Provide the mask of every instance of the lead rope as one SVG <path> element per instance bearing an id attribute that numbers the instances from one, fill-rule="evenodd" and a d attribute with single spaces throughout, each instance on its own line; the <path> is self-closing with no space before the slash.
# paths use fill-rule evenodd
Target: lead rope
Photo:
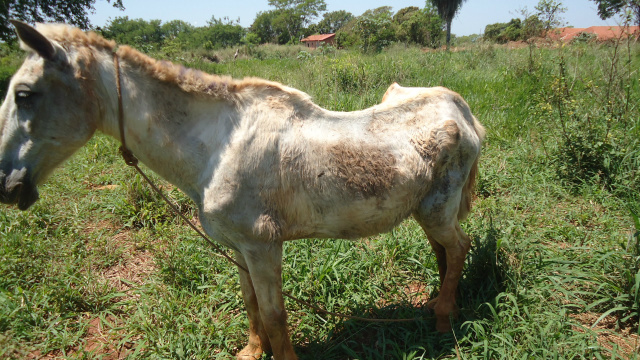
<path id="1" fill-rule="evenodd" d="M 124 116 L 119 59 L 114 51 L 113 57 L 115 68 L 117 97 L 118 99 L 118 121 L 121 145 L 119 150 L 126 164 L 134 168 L 160 197 L 169 205 L 171 209 L 217 252 L 241 270 L 250 273 L 247 269 L 230 256 L 206 235 L 173 204 L 164 194 L 142 170 L 138 165 L 138 160 L 126 145 L 124 126 Z M 419 320 L 421 318 L 395 319 L 374 319 L 355 316 L 332 312 L 318 307 L 296 297 L 282 290 L 282 295 L 302 305 L 324 314 L 354 320 L 369 322 L 409 322 Z"/>

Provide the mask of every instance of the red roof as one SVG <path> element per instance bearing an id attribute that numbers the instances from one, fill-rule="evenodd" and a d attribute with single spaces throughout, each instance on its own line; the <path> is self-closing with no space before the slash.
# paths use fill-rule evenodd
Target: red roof
<path id="1" fill-rule="evenodd" d="M 333 33 L 331 34 L 326 34 L 312 35 L 308 37 L 301 39 L 302 42 L 313 41 L 325 41 L 335 36 L 335 34 Z"/>
<path id="2" fill-rule="evenodd" d="M 550 37 L 561 40 L 568 41 L 582 32 L 596 34 L 598 40 L 605 40 L 619 37 L 636 33 L 640 31 L 638 26 L 629 26 L 626 32 L 624 27 L 618 26 L 593 26 L 588 28 L 560 28 L 552 30 L 549 33 Z"/>

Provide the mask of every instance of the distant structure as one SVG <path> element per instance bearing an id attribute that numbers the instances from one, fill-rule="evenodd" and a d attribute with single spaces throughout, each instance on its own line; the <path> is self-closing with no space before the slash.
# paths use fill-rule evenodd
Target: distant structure
<path id="1" fill-rule="evenodd" d="M 551 38 L 556 40 L 569 41 L 581 33 L 587 33 L 596 35 L 599 41 L 607 40 L 621 37 L 625 38 L 632 35 L 639 35 L 639 26 L 630 26 L 627 28 L 619 26 L 593 26 L 586 28 L 572 28 L 566 27 L 552 30 L 548 33 Z"/>
<path id="2" fill-rule="evenodd" d="M 320 46 L 325 44 L 335 46 L 335 33 L 330 34 L 326 34 L 312 35 L 308 37 L 301 39 L 301 42 L 308 48 L 315 49 Z"/>

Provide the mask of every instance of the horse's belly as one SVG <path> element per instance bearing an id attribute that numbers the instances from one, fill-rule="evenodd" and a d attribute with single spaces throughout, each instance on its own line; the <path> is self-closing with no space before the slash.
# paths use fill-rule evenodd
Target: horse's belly
<path id="1" fill-rule="evenodd" d="M 317 204 L 308 219 L 299 219 L 288 224 L 290 238 L 343 238 L 347 239 L 358 238 L 388 232 L 409 216 L 414 209 L 417 199 L 404 199 L 401 197 L 381 199 L 377 198 L 352 200 L 342 199 L 342 201 L 329 204 Z"/>

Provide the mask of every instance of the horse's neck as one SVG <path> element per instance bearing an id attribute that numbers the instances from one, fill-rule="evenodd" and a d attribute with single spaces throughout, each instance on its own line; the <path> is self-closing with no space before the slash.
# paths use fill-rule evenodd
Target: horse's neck
<path id="1" fill-rule="evenodd" d="M 121 66 L 121 79 L 125 137 L 127 146 L 141 162 L 183 191 L 197 203 L 201 202 L 203 188 L 217 165 L 217 155 L 227 142 L 237 115 L 233 106 L 224 101 L 202 96 L 184 93 L 176 84 L 163 83 L 140 70 L 126 66 Z M 115 70 L 104 67 L 103 71 L 103 82 L 110 106 L 105 106 L 105 114 L 100 130 L 115 138 L 120 139 L 119 133 Z"/>

